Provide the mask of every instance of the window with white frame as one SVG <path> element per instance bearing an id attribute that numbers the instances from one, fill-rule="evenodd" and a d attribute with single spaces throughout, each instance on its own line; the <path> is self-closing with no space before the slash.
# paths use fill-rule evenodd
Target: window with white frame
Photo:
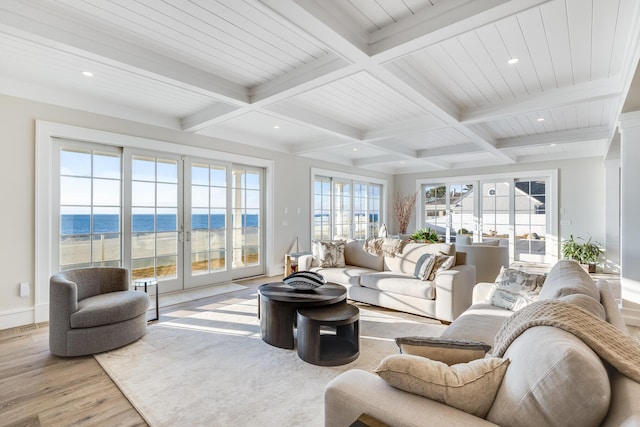
<path id="1" fill-rule="evenodd" d="M 383 201 L 383 188 L 382 184 L 353 179 L 320 175 L 315 175 L 313 186 L 313 219 L 312 240 L 328 240 L 336 238 L 348 238 L 363 239 L 377 236 L 379 228 L 382 223 Z"/>
<path id="2" fill-rule="evenodd" d="M 418 213 L 417 228 L 429 227 L 436 230 L 443 240 L 454 243 L 458 234 L 471 235 L 475 242 L 491 240 L 503 240 L 511 249 L 511 256 L 514 260 L 552 262 L 558 255 L 557 245 L 548 242 L 557 242 L 557 215 L 551 206 L 557 206 L 557 170 L 529 172 L 515 176 L 504 174 L 494 176 L 458 177 L 450 180 L 441 178 L 436 181 L 418 181 L 421 197 Z"/>

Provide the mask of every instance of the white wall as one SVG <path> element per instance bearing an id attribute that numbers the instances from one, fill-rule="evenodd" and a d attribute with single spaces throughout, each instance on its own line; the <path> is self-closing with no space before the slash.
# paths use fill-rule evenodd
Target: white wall
<path id="1" fill-rule="evenodd" d="M 0 193 L 2 197 L 2 208 L 0 212 L 0 222 L 2 229 L 0 244 L 0 270 L 3 274 L 0 279 L 0 329 L 33 322 L 35 263 L 35 223 L 35 120 L 42 120 L 198 147 L 255 157 L 274 160 L 274 196 L 273 220 L 269 223 L 274 224 L 273 258 L 275 268 L 281 268 L 283 255 L 298 236 L 303 247 L 310 248 L 310 227 L 311 211 L 310 184 L 311 168 L 315 167 L 384 179 L 393 185 L 393 177 L 389 175 L 316 161 L 256 147 L 162 128 L 11 97 L 0 95 L 0 115 L 2 134 L 0 148 L 5 155 L 0 172 Z M 27 280 L 31 286 L 31 296 L 24 298 L 19 297 L 19 284 Z M 287 219 L 287 227 L 282 226 L 282 219 Z M 284 214 L 284 207 L 288 208 L 288 215 Z M 280 270 L 270 272 L 278 274 Z"/>
<path id="2" fill-rule="evenodd" d="M 584 159 L 531 163 L 483 168 L 396 175 L 394 191 L 408 192 L 416 190 L 416 180 L 420 179 L 443 178 L 461 176 L 470 176 L 512 173 L 516 176 L 518 172 L 558 169 L 559 187 L 559 221 L 570 221 L 570 225 L 559 225 L 559 233 L 561 240 L 567 238 L 571 235 L 586 237 L 590 236 L 602 245 L 606 245 L 605 238 L 605 205 L 604 201 L 605 181 L 605 172 L 603 160 L 599 158 L 588 158 Z M 411 224 L 416 224 L 413 218 Z"/>

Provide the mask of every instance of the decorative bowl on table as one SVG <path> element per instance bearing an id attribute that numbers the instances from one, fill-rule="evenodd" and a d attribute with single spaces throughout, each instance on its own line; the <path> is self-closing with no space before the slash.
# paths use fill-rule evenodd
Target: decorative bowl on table
<path id="1" fill-rule="evenodd" d="M 303 271 L 294 273 L 284 278 L 283 281 L 285 284 L 297 290 L 312 290 L 326 283 L 325 278 L 321 275 L 317 273 L 308 271 Z"/>

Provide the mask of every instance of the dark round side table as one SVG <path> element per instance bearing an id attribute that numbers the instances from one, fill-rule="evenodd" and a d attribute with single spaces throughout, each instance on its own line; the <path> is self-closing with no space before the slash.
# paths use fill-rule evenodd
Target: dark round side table
<path id="1" fill-rule="evenodd" d="M 293 329 L 297 310 L 301 308 L 308 308 L 319 307 L 337 304 L 346 304 L 347 292 L 344 286 L 333 283 L 327 283 L 313 290 L 297 290 L 281 282 L 260 285 L 259 289 L 260 301 L 260 318 L 261 336 L 264 341 L 273 346 L 288 349 L 294 349 L 294 334 Z"/>
<path id="2" fill-rule="evenodd" d="M 341 304 L 310 309 L 299 309 L 297 316 L 298 337 L 297 344 L 297 353 L 300 358 L 309 363 L 322 366 L 335 366 L 345 364 L 357 359 L 359 355 L 359 309 L 351 304 Z M 336 333 L 321 333 L 321 327 L 328 327 L 334 329 Z"/>

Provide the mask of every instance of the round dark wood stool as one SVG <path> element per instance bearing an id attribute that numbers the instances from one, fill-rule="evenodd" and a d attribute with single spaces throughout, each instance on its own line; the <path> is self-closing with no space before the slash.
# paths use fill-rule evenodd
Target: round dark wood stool
<path id="1" fill-rule="evenodd" d="M 297 316 L 297 351 L 300 358 L 309 363 L 322 366 L 333 366 L 345 364 L 357 359 L 359 355 L 359 310 L 356 306 L 349 304 L 339 304 L 325 307 L 298 309 Z M 322 326 L 326 327 L 335 328 L 335 334 L 321 332 Z"/>

